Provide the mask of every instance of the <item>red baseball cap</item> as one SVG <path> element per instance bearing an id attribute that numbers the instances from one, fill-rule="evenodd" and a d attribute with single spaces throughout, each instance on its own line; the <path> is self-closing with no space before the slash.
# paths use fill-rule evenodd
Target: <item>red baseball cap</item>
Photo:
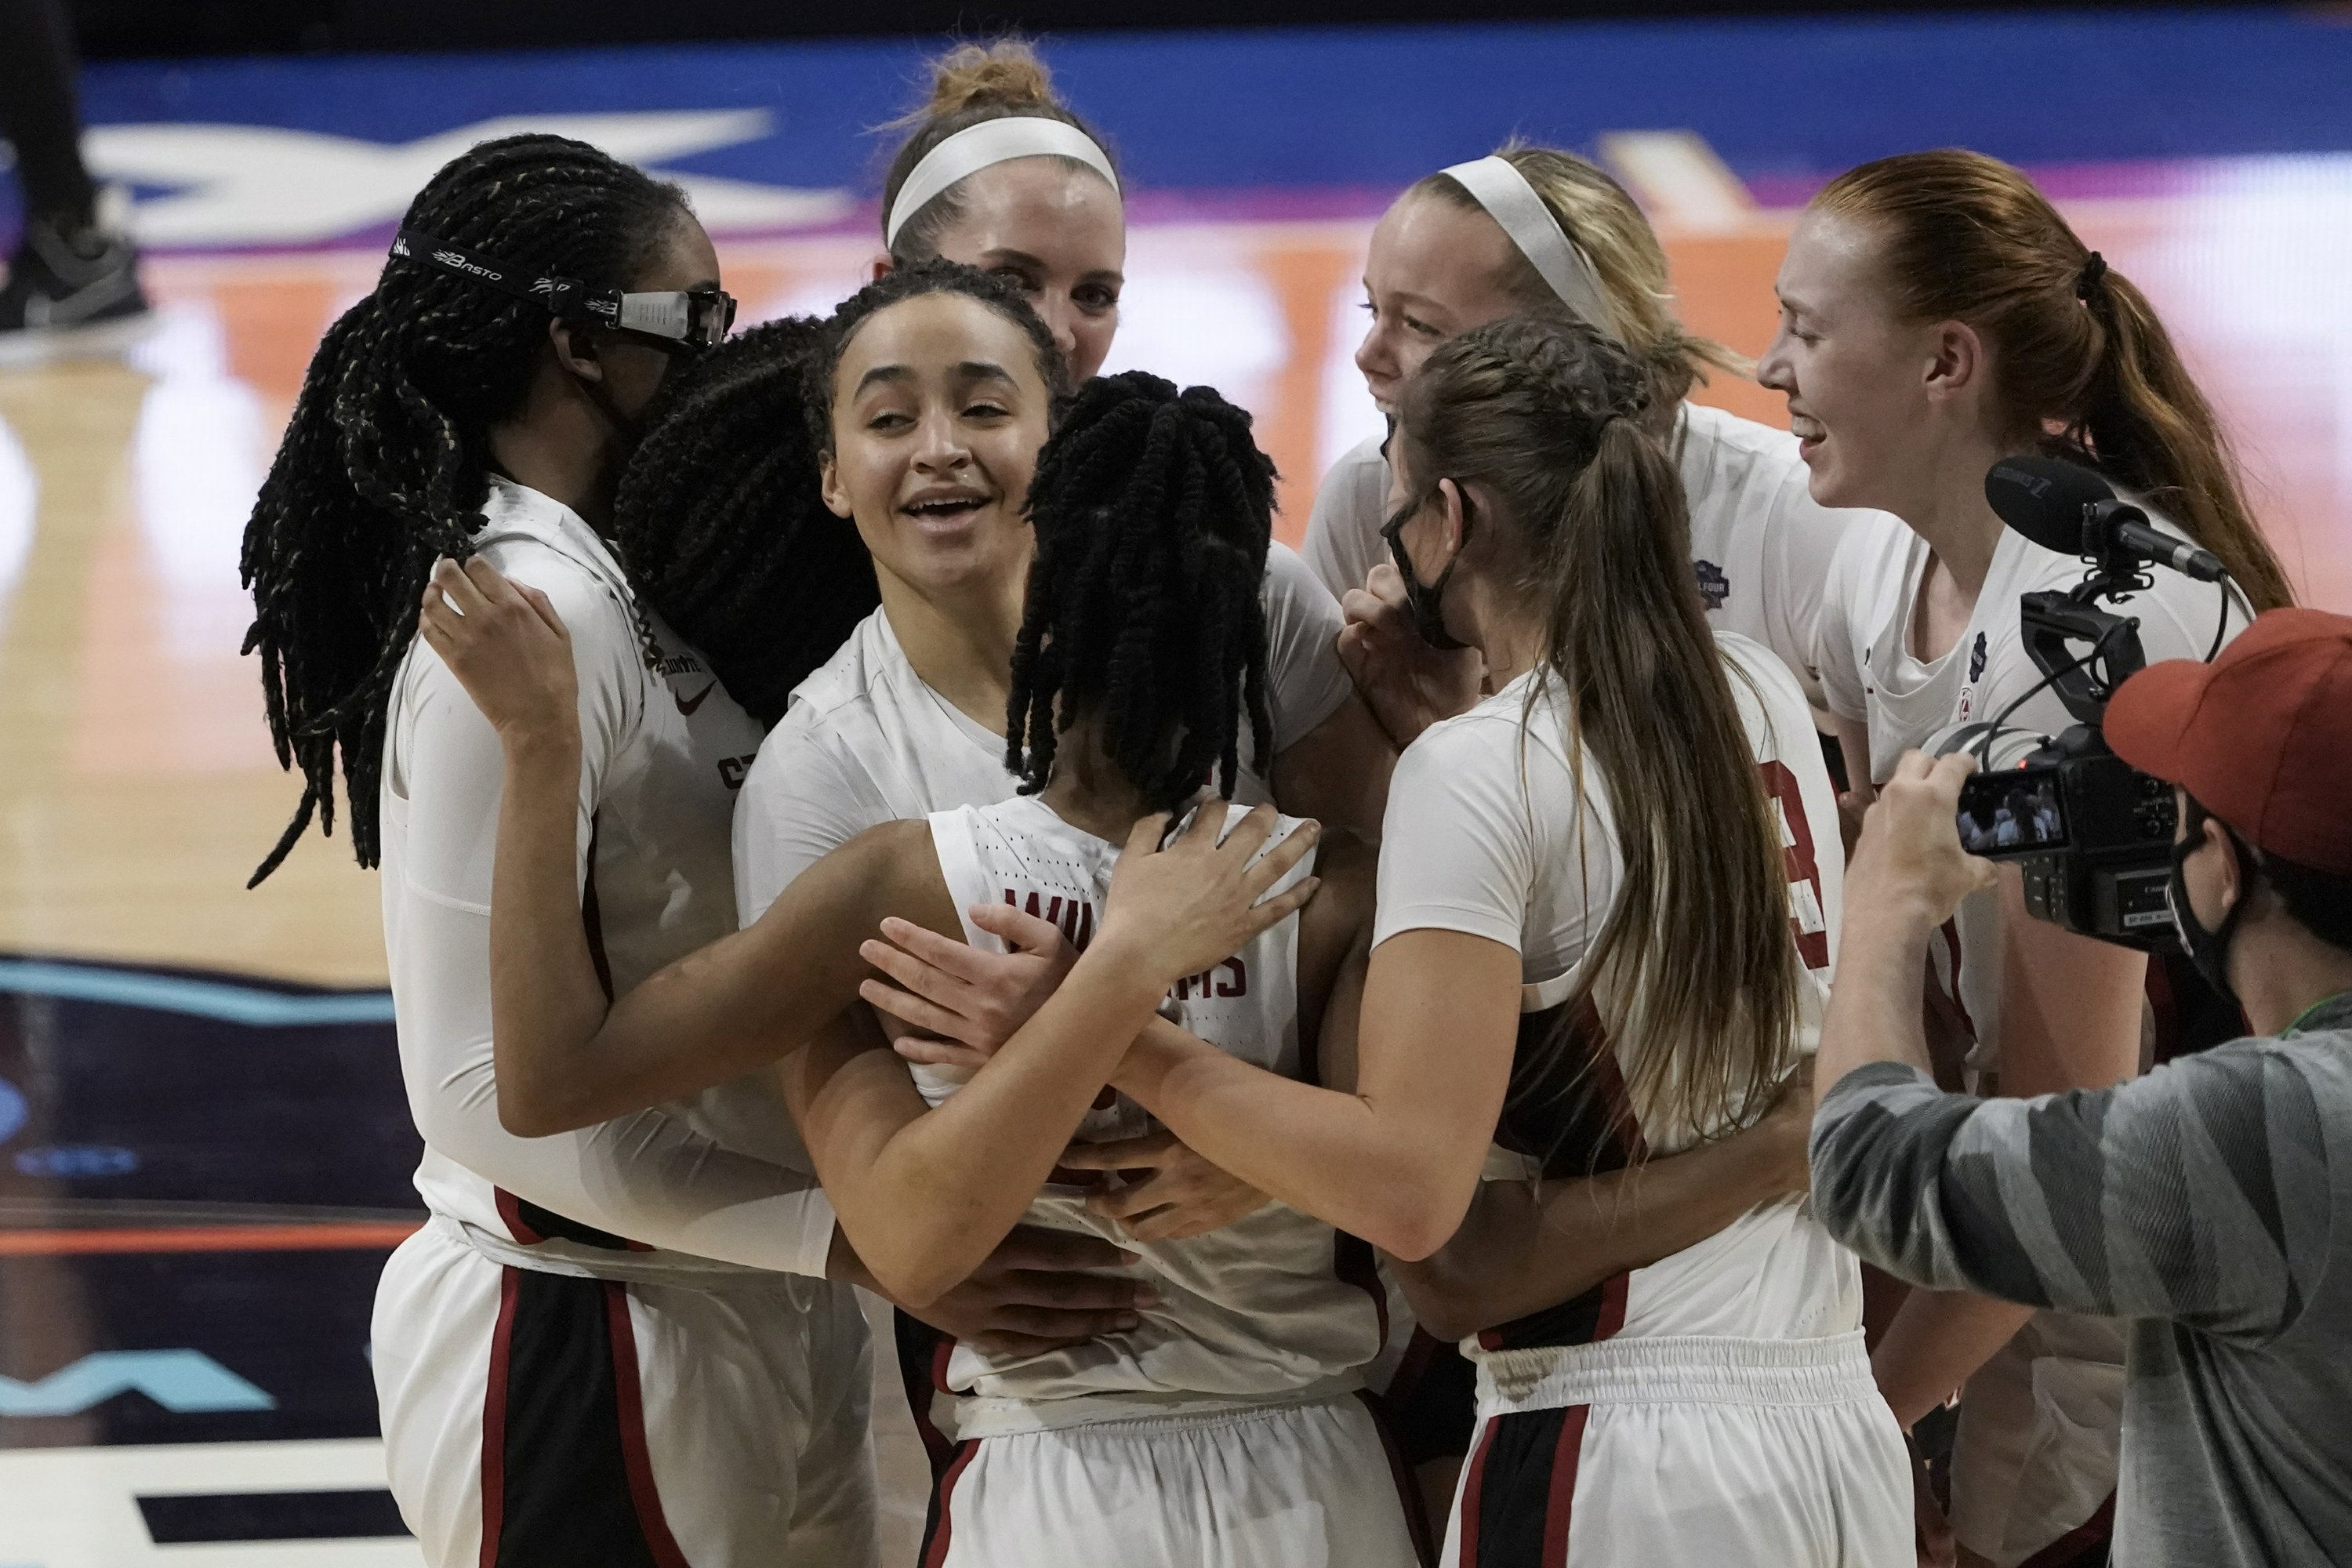
<path id="1" fill-rule="evenodd" d="M 2101 726 L 2110 747 L 2131 765 L 2180 787 L 2257 847 L 2318 872 L 2352 877 L 2352 617 L 2304 607 L 2264 611 L 2210 664 L 2187 659 L 2163 660 L 2131 676 L 2115 693 Z"/>

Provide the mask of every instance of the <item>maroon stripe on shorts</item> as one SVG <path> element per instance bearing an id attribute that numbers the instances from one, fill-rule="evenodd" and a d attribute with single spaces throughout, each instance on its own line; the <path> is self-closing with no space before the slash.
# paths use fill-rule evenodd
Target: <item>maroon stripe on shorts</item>
<path id="1" fill-rule="evenodd" d="M 1554 1453 L 1547 1499 L 1540 1568 L 1566 1568 L 1571 1513 L 1581 1445 L 1591 1409 L 1588 1404 L 1566 1408 Z"/>
<path id="2" fill-rule="evenodd" d="M 638 1359 L 630 1318 L 626 1286 L 620 1281 L 603 1281 L 607 1325 L 610 1335 L 621 1447 L 629 1487 L 645 1542 L 658 1568 L 690 1568 L 667 1524 L 652 1469 L 645 1419 Z"/>
<path id="3" fill-rule="evenodd" d="M 508 1267 L 501 1268 L 499 1306 L 494 1330 L 484 1404 L 481 1450 L 482 1528 L 478 1568 L 495 1568 L 503 1521 L 505 1488 L 504 1459 L 509 1375 L 519 1280 L 518 1269 Z"/>
<path id="4" fill-rule="evenodd" d="M 933 1527 L 919 1561 L 919 1568 L 941 1568 L 950 1550 L 951 1532 L 951 1497 L 956 1484 L 977 1453 L 979 1439 L 960 1444 L 960 1451 L 940 1477 L 935 1497 Z"/>
<path id="5" fill-rule="evenodd" d="M 1500 1417 L 1489 1417 L 1484 1424 L 1480 1438 L 1472 1457 L 1461 1489 L 1457 1512 L 1461 1521 L 1458 1568 L 1476 1568 L 1482 1494 L 1486 1465 Z"/>
<path id="6" fill-rule="evenodd" d="M 1621 1272 L 1603 1281 L 1601 1305 L 1591 1341 L 1596 1342 L 1612 1338 L 1622 1329 L 1626 1317 L 1630 1283 L 1630 1273 Z"/>

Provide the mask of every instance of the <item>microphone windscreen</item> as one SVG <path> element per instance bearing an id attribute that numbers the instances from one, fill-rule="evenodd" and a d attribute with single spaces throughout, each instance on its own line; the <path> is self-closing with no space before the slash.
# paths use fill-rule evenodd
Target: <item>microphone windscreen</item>
<path id="1" fill-rule="evenodd" d="M 2004 458 L 1988 472 L 1985 481 L 1986 500 L 2006 525 L 2043 548 L 2066 555 L 2082 555 L 2085 508 L 2116 499 L 2111 485 L 2096 472 L 2078 465 L 2041 456 Z"/>

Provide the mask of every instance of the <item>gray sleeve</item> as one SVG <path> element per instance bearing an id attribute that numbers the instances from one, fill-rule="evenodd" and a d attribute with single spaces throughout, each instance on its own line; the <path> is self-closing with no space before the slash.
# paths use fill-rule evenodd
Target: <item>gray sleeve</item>
<path id="1" fill-rule="evenodd" d="M 1811 1131 L 1812 1203 L 1824 1226 L 1864 1258 L 1914 1283 L 2093 1315 L 2169 1320 L 2214 1333 L 2259 1342 L 2294 1324 L 2326 1255 L 2327 1175 L 2315 1102 L 2307 1081 L 2283 1060 L 2252 1048 L 2222 1047 L 2109 1089 L 1983 1101 L 1939 1091 L 1925 1075 L 1901 1063 L 1875 1063 L 1849 1073 L 1823 1098 Z"/>

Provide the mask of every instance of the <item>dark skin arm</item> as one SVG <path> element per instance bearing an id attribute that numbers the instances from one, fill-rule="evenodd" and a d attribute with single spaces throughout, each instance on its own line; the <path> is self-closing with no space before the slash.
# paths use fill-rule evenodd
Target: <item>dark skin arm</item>
<path id="1" fill-rule="evenodd" d="M 1392 1265 L 1422 1325 L 1438 1338 L 1457 1339 L 1572 1300 L 1616 1274 L 1648 1266 L 1716 1235 L 1759 1204 L 1803 1191 L 1807 1185 L 1806 1144 L 1812 1106 L 1809 1083 L 1792 1084 L 1771 1113 L 1751 1129 L 1691 1151 L 1585 1179 L 1484 1182 L 1460 1229 L 1444 1247 L 1421 1262 Z"/>

